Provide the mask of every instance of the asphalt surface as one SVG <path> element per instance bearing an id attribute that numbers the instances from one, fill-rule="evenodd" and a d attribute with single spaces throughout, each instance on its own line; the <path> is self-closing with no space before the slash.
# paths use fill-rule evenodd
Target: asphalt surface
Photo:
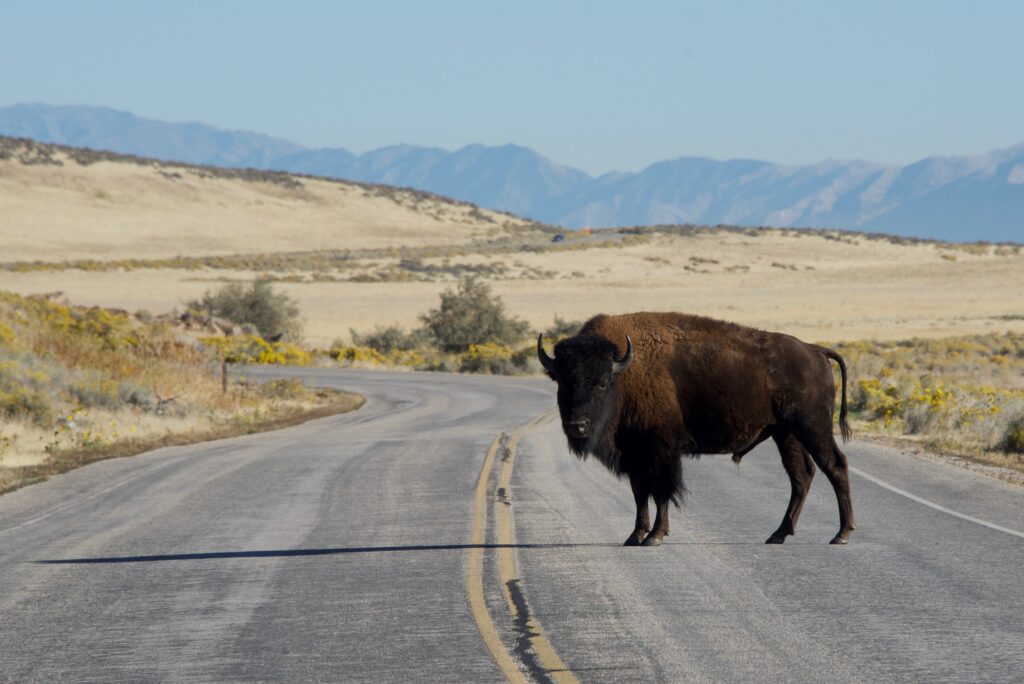
<path id="1" fill-rule="evenodd" d="M 686 463 L 687 503 L 672 515 L 671 535 L 661 548 L 623 548 L 634 518 L 629 488 L 594 462 L 580 462 L 568 453 L 552 410 L 553 384 L 545 380 L 425 374 L 296 370 L 316 383 L 353 389 L 369 397 L 361 411 L 274 432 L 104 461 L 0 497 L 0 678 L 4 681 L 601 681 L 1021 681 L 1024 677 L 1024 489 L 932 460 L 854 441 L 848 447 L 858 528 L 845 548 L 826 544 L 839 527 L 834 495 L 818 474 L 795 536 L 781 547 L 763 544 L 786 510 L 789 484 L 773 446 L 762 446 L 735 466 L 727 456 L 706 457 Z"/>

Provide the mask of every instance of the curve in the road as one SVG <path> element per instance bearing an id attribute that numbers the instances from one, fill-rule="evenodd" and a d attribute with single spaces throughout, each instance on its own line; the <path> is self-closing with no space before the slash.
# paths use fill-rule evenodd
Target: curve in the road
<path id="1" fill-rule="evenodd" d="M 1017 681 L 1024 666 L 1021 579 L 1024 491 L 990 478 L 867 443 L 849 445 L 860 483 L 854 492 L 861 525 L 851 545 L 838 550 L 824 543 L 835 530 L 835 502 L 826 486 L 812 488 L 798 537 L 778 549 L 761 544 L 790 492 L 774 449 L 752 452 L 741 469 L 714 457 L 686 463 L 691 495 L 670 543 L 656 550 L 623 549 L 617 540 L 634 515 L 628 489 L 598 464 L 570 457 L 559 425 L 536 416 L 555 405 L 551 384 L 534 379 L 304 370 L 273 371 L 362 392 L 369 398 L 360 413 L 264 434 L 104 461 L 0 498 L 0 680 L 393 681 L 570 681 L 677 680 L 734 681 Z"/>

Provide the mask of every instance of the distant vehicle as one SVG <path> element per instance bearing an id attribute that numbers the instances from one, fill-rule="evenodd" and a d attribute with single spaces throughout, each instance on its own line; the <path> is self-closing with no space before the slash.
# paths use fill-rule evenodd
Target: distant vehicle
<path id="1" fill-rule="evenodd" d="M 565 237 L 564 234 L 556 234 L 552 239 L 552 243 L 556 243 L 564 241 Z"/>

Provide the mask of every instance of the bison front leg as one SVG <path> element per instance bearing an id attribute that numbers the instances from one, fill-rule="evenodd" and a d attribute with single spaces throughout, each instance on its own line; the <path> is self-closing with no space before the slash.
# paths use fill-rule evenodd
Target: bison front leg
<path id="1" fill-rule="evenodd" d="M 674 502 L 678 505 L 681 500 L 683 491 L 682 474 L 682 467 L 679 456 L 672 454 L 666 454 L 657 458 L 655 462 L 654 476 L 652 479 L 651 494 L 656 504 L 657 510 L 653 527 L 641 544 L 645 546 L 660 546 L 663 542 L 663 538 L 669 534 L 669 503 Z"/>
<path id="2" fill-rule="evenodd" d="M 657 512 L 653 528 L 649 534 L 645 537 L 642 543 L 643 546 L 660 546 L 663 542 L 663 538 L 669 534 L 668 506 L 669 500 L 658 501 L 656 498 Z"/>
<path id="3" fill-rule="evenodd" d="M 651 528 L 650 521 L 648 503 L 650 496 L 650 491 L 645 478 L 635 475 L 630 475 L 630 483 L 636 506 L 636 517 L 634 530 L 624 542 L 624 546 L 633 546 L 640 545 L 645 539 Z"/>

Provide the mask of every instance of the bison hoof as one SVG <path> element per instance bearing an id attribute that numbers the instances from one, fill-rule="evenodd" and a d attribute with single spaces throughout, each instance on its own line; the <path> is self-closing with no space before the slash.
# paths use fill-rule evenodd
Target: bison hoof
<path id="1" fill-rule="evenodd" d="M 776 532 L 771 535 L 765 542 L 767 544 L 782 544 L 786 541 L 787 534 L 783 533 Z"/>
<path id="2" fill-rule="evenodd" d="M 658 546 L 662 545 L 663 541 L 662 536 L 657 536 L 652 534 L 647 536 L 643 541 L 642 546 L 652 547 L 653 546 Z"/>
<path id="3" fill-rule="evenodd" d="M 830 542 L 830 544 L 837 545 L 844 545 L 849 543 L 849 539 L 848 534 L 838 533 Z"/>
<path id="4" fill-rule="evenodd" d="M 640 530 L 642 531 L 637 531 L 630 535 L 625 541 L 623 545 L 626 546 L 637 546 L 641 545 L 647 533 L 648 532 Z"/>

